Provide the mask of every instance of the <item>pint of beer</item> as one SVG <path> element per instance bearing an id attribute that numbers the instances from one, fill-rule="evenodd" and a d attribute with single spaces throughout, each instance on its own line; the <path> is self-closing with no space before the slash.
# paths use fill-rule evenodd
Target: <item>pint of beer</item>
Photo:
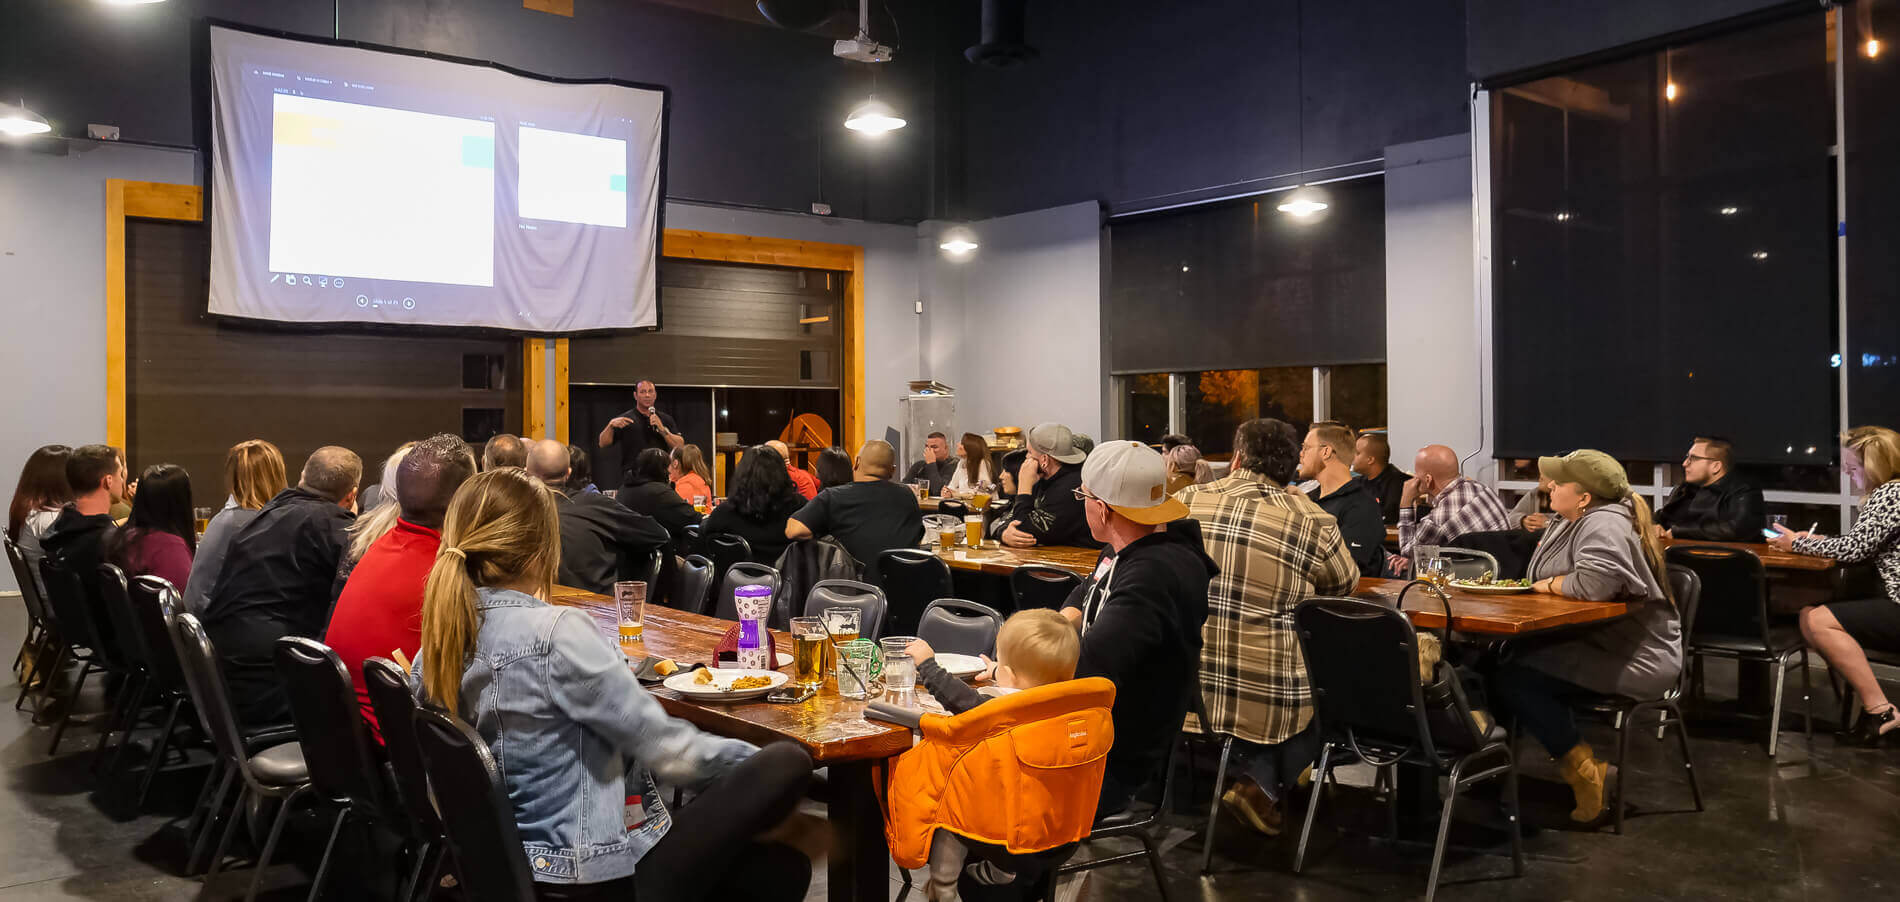
<path id="1" fill-rule="evenodd" d="M 824 620 L 819 617 L 792 617 L 791 626 L 794 642 L 794 666 L 793 683 L 801 688 L 816 688 L 822 686 L 827 669 L 826 665 L 830 657 L 830 641 L 826 632 Z"/>
<path id="2" fill-rule="evenodd" d="M 967 543 L 970 548 L 979 548 L 982 542 L 983 517 L 977 514 L 966 515 L 964 522 L 967 535 Z"/>

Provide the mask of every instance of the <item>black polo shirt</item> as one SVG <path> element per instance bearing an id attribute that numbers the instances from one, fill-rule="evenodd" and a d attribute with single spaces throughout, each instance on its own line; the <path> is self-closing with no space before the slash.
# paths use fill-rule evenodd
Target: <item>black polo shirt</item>
<path id="1" fill-rule="evenodd" d="M 612 444 L 619 454 L 623 485 L 631 481 L 629 476 L 639 455 L 648 448 L 657 448 L 671 452 L 671 448 L 662 433 L 653 428 L 647 417 L 635 408 L 618 415 L 634 421 L 632 425 L 615 429 Z M 668 432 L 677 434 L 679 429 L 675 420 L 666 412 L 658 412 L 658 416 Z"/>

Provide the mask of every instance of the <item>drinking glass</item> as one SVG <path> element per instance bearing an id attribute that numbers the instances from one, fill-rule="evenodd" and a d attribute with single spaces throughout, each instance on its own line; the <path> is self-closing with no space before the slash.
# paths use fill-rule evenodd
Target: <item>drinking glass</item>
<path id="1" fill-rule="evenodd" d="M 695 511 L 703 516 L 708 512 L 706 495 L 695 495 L 692 499 L 692 505 Z"/>
<path id="2" fill-rule="evenodd" d="M 791 621 L 791 631 L 794 643 L 794 683 L 801 688 L 817 688 L 823 684 L 831 645 L 823 617 L 793 617 Z"/>
<path id="3" fill-rule="evenodd" d="M 835 673 L 840 695 L 852 699 L 866 699 L 872 696 L 876 683 L 877 644 L 864 639 L 859 639 L 836 646 L 837 667 Z"/>
<path id="4" fill-rule="evenodd" d="M 859 638 L 861 634 L 860 625 L 861 612 L 858 608 L 844 607 L 831 607 L 823 610 L 822 614 L 831 639 L 832 649 Z M 833 650 L 827 650 L 824 667 L 827 672 L 835 669 L 835 658 Z"/>
<path id="5" fill-rule="evenodd" d="M 618 627 L 619 640 L 622 650 L 629 658 L 644 657 L 644 649 L 630 650 L 630 646 L 639 647 L 643 640 L 643 618 L 647 587 L 645 581 L 617 581 L 614 585 L 614 596 L 618 614 Z"/>
<path id="6" fill-rule="evenodd" d="M 1772 514 L 1768 516 L 1771 524 L 1771 529 L 1776 526 L 1787 527 L 1787 514 Z"/>
<path id="7" fill-rule="evenodd" d="M 919 479 L 912 482 L 913 490 L 920 500 L 929 497 L 929 484 L 928 480 Z"/>
<path id="8" fill-rule="evenodd" d="M 973 549 L 977 548 L 982 544 L 983 518 L 980 514 L 970 514 L 965 516 L 964 521 L 968 546 Z"/>
<path id="9" fill-rule="evenodd" d="M 940 523 L 935 526 L 940 550 L 947 551 L 957 545 L 962 531 L 960 527 L 951 527 Z"/>
<path id="10" fill-rule="evenodd" d="M 194 508 L 194 515 L 196 532 L 200 535 L 204 534 L 208 529 L 208 523 L 212 516 L 212 509 L 208 507 Z"/>
<path id="11" fill-rule="evenodd" d="M 915 663 L 905 650 L 917 637 L 905 636 L 896 636 L 882 638 L 879 643 L 882 650 L 884 688 L 890 692 L 907 692 L 915 689 L 916 681 Z"/>

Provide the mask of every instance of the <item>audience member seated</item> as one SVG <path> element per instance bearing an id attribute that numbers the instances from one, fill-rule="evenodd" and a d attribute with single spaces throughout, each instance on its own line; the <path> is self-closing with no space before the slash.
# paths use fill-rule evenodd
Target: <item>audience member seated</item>
<path id="1" fill-rule="evenodd" d="M 967 497 L 975 493 L 991 491 L 995 481 L 991 465 L 988 444 L 980 435 L 964 432 L 956 449 L 957 459 L 953 474 L 943 490 L 943 494 Z"/>
<path id="2" fill-rule="evenodd" d="M 1277 834 L 1290 785 L 1318 753 L 1318 732 L 1310 726 L 1314 707 L 1291 615 L 1296 604 L 1315 595 L 1350 595 L 1360 572 L 1334 518 L 1309 498 L 1285 488 L 1309 453 L 1296 444 L 1296 428 L 1276 419 L 1255 419 L 1238 426 L 1233 443 L 1233 468 L 1227 477 L 1185 489 L 1178 496 L 1200 527 L 1206 550 L 1221 565 L 1208 590 L 1207 621 L 1200 633 L 1205 644 L 1199 659 L 1199 684 L 1210 720 L 1205 731 L 1235 738 L 1241 776 L 1221 799 L 1239 820 L 1262 833 Z M 1328 463 L 1342 462 L 1335 453 Z"/>
<path id="3" fill-rule="evenodd" d="M 1838 672 L 1858 695 L 1864 711 L 1851 738 L 1864 745 L 1879 746 L 1900 728 L 1900 719 L 1868 664 L 1865 648 L 1900 654 L 1900 435 L 1885 427 L 1863 426 L 1851 430 L 1842 437 L 1841 468 L 1856 490 L 1865 494 L 1850 533 L 1836 538 L 1778 528 L 1779 536 L 1770 542 L 1780 550 L 1833 558 L 1845 564 L 1873 560 L 1884 586 L 1885 598 L 1839 601 L 1802 609 L 1799 623 L 1809 645 L 1825 658 L 1831 671 Z"/>
<path id="4" fill-rule="evenodd" d="M 115 526 L 109 510 L 124 499 L 127 473 L 123 456 L 117 448 L 94 443 L 74 449 L 66 461 L 65 472 L 72 498 L 41 537 L 41 546 L 45 556 L 54 560 L 76 575 L 90 598 L 98 599 L 98 566 L 104 562 L 103 547 L 105 536 Z"/>
<path id="5" fill-rule="evenodd" d="M 1520 498 L 1516 505 L 1509 511 L 1507 516 L 1509 527 L 1535 533 L 1547 528 L 1551 524 L 1550 482 L 1540 474 L 1537 487 Z"/>
<path id="6" fill-rule="evenodd" d="M 782 461 L 789 477 L 800 496 L 807 500 L 815 498 L 819 490 L 818 480 L 811 474 L 797 467 L 793 463 L 789 446 L 784 442 L 777 440 L 771 440 L 763 444 L 776 452 Z"/>
<path id="7" fill-rule="evenodd" d="M 848 484 L 854 480 L 852 456 L 844 449 L 837 446 L 831 446 L 820 451 L 814 464 L 814 475 L 818 480 L 821 491 L 826 488 Z"/>
<path id="8" fill-rule="evenodd" d="M 1208 616 L 1209 582 L 1219 570 L 1203 549 L 1201 531 L 1185 503 L 1165 493 L 1166 467 L 1160 453 L 1136 441 L 1115 441 L 1102 444 L 1082 468 L 1080 489 L 1088 527 L 1105 547 L 1078 607 L 1068 606 L 1061 612 L 1082 629 L 1082 646 L 1076 675 L 1107 677 L 1117 688 L 1113 711 L 1115 739 L 1109 758 L 1096 818 L 1125 810 L 1141 787 L 1158 774 L 1189 707 L 1189 693 L 1197 691 L 1204 622 Z"/>
<path id="9" fill-rule="evenodd" d="M 128 579 L 148 575 L 160 577 L 176 587 L 188 582 L 197 541 L 189 476 L 183 468 L 172 464 L 159 464 L 146 468 L 139 481 L 140 489 L 135 497 L 127 523 L 107 534 L 102 547 L 102 560 L 118 566 Z"/>
<path id="10" fill-rule="evenodd" d="M 1412 476 L 1390 465 L 1390 447 L 1387 435 L 1382 432 L 1368 432 L 1360 435 L 1356 442 L 1356 451 L 1352 464 L 1353 470 L 1368 481 L 1381 505 L 1384 522 L 1388 527 L 1398 524 L 1403 486 Z"/>
<path id="11" fill-rule="evenodd" d="M 354 452 L 334 445 L 317 449 L 304 464 L 299 484 L 278 494 L 233 538 L 222 572 L 211 593 L 203 623 L 217 650 L 238 717 L 247 726 L 259 727 L 290 722 L 288 703 L 273 661 L 275 640 L 285 636 L 320 637 L 329 618 L 334 578 L 346 548 L 363 464 Z"/>
<path id="12" fill-rule="evenodd" d="M 1298 478 L 1316 480 L 1317 487 L 1311 496 L 1320 508 L 1335 518 L 1338 529 L 1360 574 L 1376 575 L 1380 572 L 1385 556 L 1384 545 L 1385 529 L 1380 506 L 1370 483 L 1352 472 L 1349 462 L 1353 453 L 1352 431 L 1343 425 L 1319 424 L 1309 430 L 1299 451 Z"/>
<path id="13" fill-rule="evenodd" d="M 1013 613 L 997 634 L 994 685 L 980 692 L 942 669 L 928 643 L 914 639 L 906 649 L 916 667 L 918 680 L 952 717 L 983 706 L 989 700 L 1049 687 L 1019 701 L 1036 705 L 1034 719 L 1019 719 L 1029 712 L 1021 708 L 1003 715 L 988 730 L 970 731 L 966 746 L 926 734 L 917 748 L 892 763 L 889 821 L 893 854 L 900 862 L 925 857 L 930 874 L 924 895 L 927 900 L 958 899 L 960 881 L 967 897 L 986 898 L 1003 892 L 1021 899 L 1021 892 L 1003 888 L 1035 886 L 1049 863 L 1033 854 L 1079 840 L 1088 834 L 1101 782 L 1077 770 L 1089 767 L 1082 755 L 1059 752 L 1084 747 L 1092 737 L 1108 747 L 1111 736 L 1091 737 L 1078 713 L 1100 703 L 1090 700 L 1090 684 L 1073 681 L 1081 644 L 1073 624 L 1054 610 L 1034 609 Z M 1022 725 L 1067 723 L 1060 732 L 1013 731 L 1010 742 L 986 749 L 986 738 Z M 1018 746 L 1042 736 L 1061 742 L 1022 750 L 1060 764 L 1025 767 L 1017 759 Z M 1084 812 L 1076 824 L 1063 824 L 1058 818 L 1068 811 Z M 1024 782 L 1043 795 L 1032 800 L 1016 792 Z M 950 785 L 981 779 L 984 785 Z M 1008 848 L 1022 848 L 1025 854 L 1010 854 Z M 978 857 L 966 874 L 965 862 Z M 1068 704 L 1050 703 L 1068 696 Z M 980 796 L 958 790 L 978 790 Z"/>
<path id="14" fill-rule="evenodd" d="M 647 448 L 639 454 L 626 474 L 627 482 L 612 499 L 635 512 L 657 520 L 670 536 L 676 548 L 683 538 L 685 526 L 702 522 L 702 516 L 674 490 L 668 476 L 670 465 L 669 452 L 660 448 Z"/>
<path id="15" fill-rule="evenodd" d="M 932 431 L 925 439 L 922 459 L 914 462 L 907 470 L 903 479 L 904 483 L 927 482 L 931 495 L 941 495 L 943 488 L 948 485 L 956 470 L 956 462 L 950 453 L 946 434 Z"/>
<path id="16" fill-rule="evenodd" d="M 1415 475 L 1403 484 L 1399 520 L 1400 554 L 1387 562 L 1389 572 L 1400 577 L 1408 572 L 1410 558 L 1416 545 L 1443 546 L 1464 533 L 1507 529 L 1509 514 L 1494 490 L 1461 475 L 1457 455 L 1445 445 L 1429 445 L 1419 451 L 1415 463 Z M 1422 502 L 1429 502 L 1429 506 L 1422 514 L 1418 508 Z"/>
<path id="17" fill-rule="evenodd" d="M 669 476 L 676 494 L 691 504 L 696 497 L 709 506 L 714 496 L 711 486 L 712 476 L 700 448 L 695 444 L 687 443 L 670 451 Z"/>
<path id="18" fill-rule="evenodd" d="M 1015 547 L 1052 546 L 1101 547 L 1084 514 L 1084 505 L 1077 495 L 1085 453 L 1074 447 L 1072 434 L 1068 427 L 1055 423 L 1043 423 L 1032 428 L 1026 435 L 1026 459 L 1016 474 L 1014 504 L 1008 517 L 997 519 L 1002 525 L 997 537 L 1005 544 Z"/>
<path id="19" fill-rule="evenodd" d="M 1731 472 L 1732 444 L 1723 438 L 1697 437 L 1683 460 L 1684 483 L 1674 490 L 1655 516 L 1656 524 L 1664 536 L 1679 539 L 1736 542 L 1758 542 L 1766 520 L 1763 495 L 1760 490 L 1743 482 Z"/>
<path id="20" fill-rule="evenodd" d="M 7 534 L 21 550 L 38 579 L 38 562 L 43 555 L 40 543 L 42 537 L 57 517 L 62 507 L 72 499 L 72 490 L 66 475 L 66 463 L 73 450 L 67 446 L 54 444 L 40 447 L 31 454 L 24 465 L 9 508 Z"/>
<path id="21" fill-rule="evenodd" d="M 421 647 L 415 667 L 422 696 L 471 724 L 495 755 L 535 885 L 541 899 L 803 899 L 809 883 L 810 859 L 766 836 L 799 834 L 785 828 L 809 781 L 812 762 L 799 746 L 780 742 L 761 750 L 743 741 L 714 737 L 666 714 L 652 694 L 640 686 L 618 650 L 582 610 L 547 604 L 559 563 L 556 494 L 520 470 L 482 472 L 464 485 L 449 507 L 423 603 Z M 675 809 L 668 806 L 660 784 L 694 791 L 692 804 Z"/>
<path id="22" fill-rule="evenodd" d="M 597 493 L 599 489 L 593 478 L 591 469 L 592 465 L 591 458 L 586 449 L 574 444 L 567 444 L 567 448 L 569 456 L 570 482 L 576 492 Z"/>
<path id="23" fill-rule="evenodd" d="M 784 532 L 787 540 L 834 536 L 873 578 L 879 554 L 889 549 L 917 547 L 924 536 L 921 513 L 916 497 L 909 488 L 891 481 L 895 468 L 896 453 L 890 444 L 877 439 L 863 443 L 854 465 L 853 482 L 827 488 L 788 519 Z"/>
<path id="24" fill-rule="evenodd" d="M 384 475 L 385 492 L 400 514 L 391 528 L 366 548 L 338 597 L 323 638 L 349 669 L 362 715 L 379 743 L 382 738 L 362 672 L 362 661 L 375 655 L 395 660 L 414 659 L 420 644 L 422 602 L 426 581 L 438 553 L 443 518 L 455 491 L 477 471 L 473 450 L 456 435 L 440 434 L 409 446 L 394 472 Z"/>
<path id="25" fill-rule="evenodd" d="M 349 542 L 339 566 L 332 590 L 333 598 L 341 593 L 354 568 L 372 544 L 395 528 L 400 517 L 400 510 L 395 491 L 395 478 L 401 463 L 416 443 L 412 441 L 400 445 L 387 459 L 381 469 L 377 495 L 381 498 L 376 502 L 366 501 L 367 495 L 359 493 L 359 514 L 348 528 Z"/>
<path id="26" fill-rule="evenodd" d="M 1540 473 L 1552 483 L 1551 502 L 1559 520 L 1539 544 L 1528 571 L 1536 590 L 1589 601 L 1625 600 L 1633 604 L 1630 615 L 1519 647 L 1491 679 L 1492 698 L 1560 762 L 1559 770 L 1574 796 L 1573 822 L 1596 821 L 1605 811 L 1604 789 L 1609 765 L 1594 758 L 1590 747 L 1582 742 L 1570 705 L 1581 696 L 1614 695 L 1640 699 L 1654 699 L 1677 683 L 1683 661 L 1681 621 L 1668 590 L 1661 546 L 1653 535 L 1650 510 L 1639 494 L 1631 491 L 1623 465 L 1603 452 L 1586 449 L 1561 457 L 1540 458 Z"/>
<path id="27" fill-rule="evenodd" d="M 393 477 L 403 456 L 416 442 L 410 441 L 399 445 L 385 461 L 382 467 L 375 472 L 379 475 L 379 481 L 359 491 L 358 508 L 366 515 L 385 504 L 394 504 Z M 359 551 L 354 557 L 360 557 Z"/>
<path id="28" fill-rule="evenodd" d="M 738 536 L 748 542 L 753 562 L 775 565 L 787 544 L 787 519 L 802 509 L 807 503 L 794 486 L 778 453 L 768 445 L 758 445 L 745 452 L 730 483 L 728 497 L 706 518 L 704 532 L 708 537 L 722 533 Z"/>
<path id="29" fill-rule="evenodd" d="M 238 443 L 228 451 L 224 471 L 228 498 L 222 510 L 212 518 L 194 556 L 190 578 L 183 592 L 183 602 L 188 610 L 202 618 L 213 589 L 223 569 L 232 540 L 270 500 L 287 488 L 286 468 L 280 450 L 273 444 L 259 438 Z"/>
<path id="30" fill-rule="evenodd" d="M 565 444 L 545 439 L 532 444 L 527 470 L 554 491 L 561 540 L 558 583 L 612 596 L 615 582 L 624 574 L 630 574 L 653 553 L 668 546 L 672 534 L 654 518 L 641 514 L 602 494 L 569 490 L 569 459 Z M 647 450 L 664 458 L 666 453 L 657 449 Z"/>
<path id="31" fill-rule="evenodd" d="M 1183 442 L 1162 452 L 1169 469 L 1168 489 L 1171 495 L 1190 485 L 1203 484 L 1214 480 L 1214 472 L 1196 445 Z"/>
<path id="32" fill-rule="evenodd" d="M 482 455 L 482 469 L 486 471 L 502 467 L 526 467 L 527 443 L 517 436 L 509 434 L 499 434 L 492 437 L 485 443 Z"/>

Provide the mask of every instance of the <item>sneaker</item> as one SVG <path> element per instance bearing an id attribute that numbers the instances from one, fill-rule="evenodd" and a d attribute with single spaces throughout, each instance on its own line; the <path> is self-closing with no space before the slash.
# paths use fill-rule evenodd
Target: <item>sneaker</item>
<path id="1" fill-rule="evenodd" d="M 1269 836 L 1278 836 L 1281 832 L 1283 817 L 1281 805 L 1271 797 L 1251 778 L 1240 777 L 1222 797 L 1222 803 L 1236 818 L 1256 831 Z"/>

